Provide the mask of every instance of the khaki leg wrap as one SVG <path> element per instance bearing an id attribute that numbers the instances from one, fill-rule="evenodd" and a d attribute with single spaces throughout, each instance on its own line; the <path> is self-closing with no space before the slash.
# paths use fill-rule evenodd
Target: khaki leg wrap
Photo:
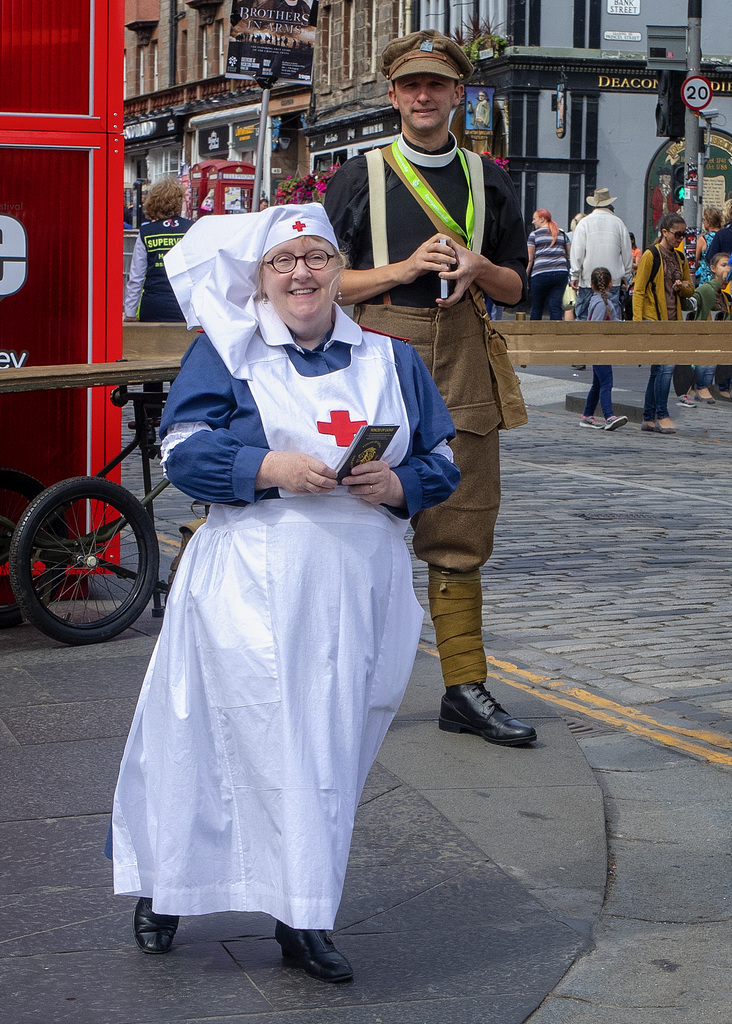
<path id="1" fill-rule="evenodd" d="M 482 639 L 482 590 L 480 570 L 463 573 L 445 571 L 431 565 L 428 569 L 428 596 L 431 616 L 434 624 L 444 683 L 448 686 L 479 682 L 485 682 L 487 676 L 486 659 Z"/>

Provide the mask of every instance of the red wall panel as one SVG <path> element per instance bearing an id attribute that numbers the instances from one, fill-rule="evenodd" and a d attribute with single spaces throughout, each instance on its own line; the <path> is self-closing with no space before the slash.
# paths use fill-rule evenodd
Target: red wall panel
<path id="1" fill-rule="evenodd" d="M 22 0 L 0 0 L 0 319 L 0 374 L 12 356 L 32 365 L 114 360 L 122 355 L 122 240 L 121 221 L 123 146 L 121 136 L 122 108 L 123 0 L 56 0 L 42 5 Z M 66 476 L 98 470 L 120 447 L 120 413 L 108 404 L 103 388 L 4 396 L 0 400 L 0 464 L 35 474 L 46 484 Z M 25 253 L 14 252 L 24 234 Z"/>

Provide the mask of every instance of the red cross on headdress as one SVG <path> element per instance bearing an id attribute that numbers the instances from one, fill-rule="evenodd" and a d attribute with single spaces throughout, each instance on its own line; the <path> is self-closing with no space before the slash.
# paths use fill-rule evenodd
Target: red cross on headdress
<path id="1" fill-rule="evenodd" d="M 338 447 L 349 447 L 360 427 L 367 425 L 367 421 L 351 421 L 349 412 L 345 410 L 335 410 L 330 412 L 330 421 L 316 421 L 318 430 L 322 434 L 333 434 Z"/>
<path id="2" fill-rule="evenodd" d="M 306 224 L 298 220 L 292 225 L 294 230 L 301 232 L 306 228 Z"/>

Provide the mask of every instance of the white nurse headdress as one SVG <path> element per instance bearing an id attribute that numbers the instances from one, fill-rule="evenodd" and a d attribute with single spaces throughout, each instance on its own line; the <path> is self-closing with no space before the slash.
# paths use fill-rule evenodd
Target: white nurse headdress
<path id="1" fill-rule="evenodd" d="M 300 237 L 314 235 L 325 239 L 338 249 L 337 238 L 321 204 L 273 206 L 261 212 L 237 215 L 210 215 L 197 220 L 185 235 L 164 257 L 166 272 L 189 327 L 202 326 L 233 376 L 240 378 L 248 377 L 246 355 L 249 341 L 263 321 L 261 305 L 254 298 L 258 283 L 258 263 L 269 250 L 280 243 Z M 270 309 L 265 315 L 269 327 L 284 326 Z"/>

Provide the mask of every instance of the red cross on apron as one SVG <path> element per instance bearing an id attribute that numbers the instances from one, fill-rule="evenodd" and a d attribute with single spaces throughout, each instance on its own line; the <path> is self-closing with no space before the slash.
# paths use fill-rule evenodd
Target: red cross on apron
<path id="1" fill-rule="evenodd" d="M 321 434 L 331 434 L 335 436 L 337 447 L 349 447 L 360 427 L 366 425 L 367 421 L 351 421 L 348 410 L 333 410 L 330 414 L 330 421 L 316 421 L 318 430 Z"/>

